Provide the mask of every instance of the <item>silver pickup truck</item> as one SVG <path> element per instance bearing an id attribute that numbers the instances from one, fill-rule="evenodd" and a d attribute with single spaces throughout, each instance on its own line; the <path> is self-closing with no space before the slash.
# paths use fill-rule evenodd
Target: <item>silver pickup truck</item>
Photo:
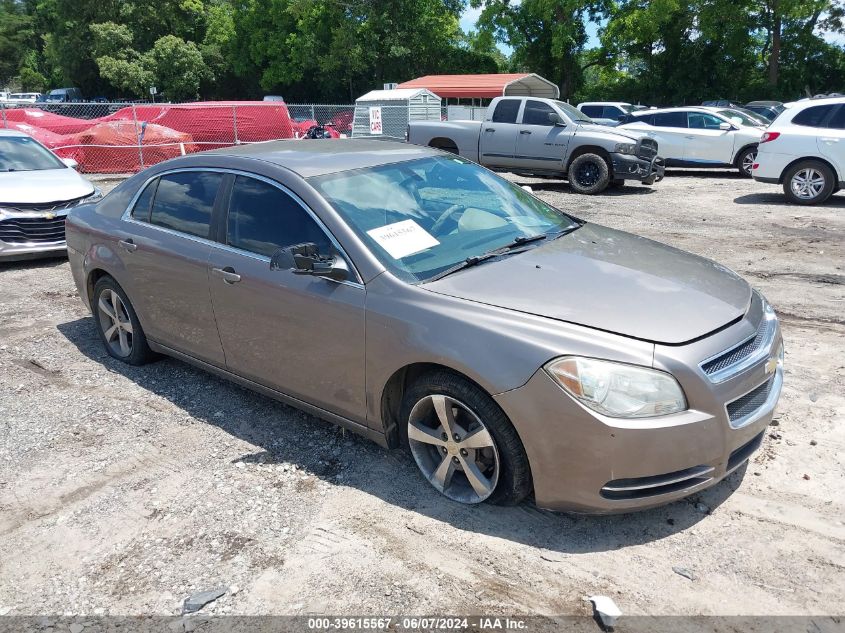
<path id="1" fill-rule="evenodd" d="M 599 193 L 612 184 L 621 185 L 624 180 L 637 180 L 648 186 L 663 178 L 664 164 L 658 153 L 658 142 L 646 134 L 628 130 L 622 131 L 598 125 L 571 105 L 557 100 L 528 97 L 498 97 L 491 102 L 483 121 L 455 121 L 441 122 L 413 121 L 409 123 L 407 137 L 410 143 L 438 148 L 458 154 L 491 169 L 525 175 L 565 177 L 576 192 L 587 194 Z"/>

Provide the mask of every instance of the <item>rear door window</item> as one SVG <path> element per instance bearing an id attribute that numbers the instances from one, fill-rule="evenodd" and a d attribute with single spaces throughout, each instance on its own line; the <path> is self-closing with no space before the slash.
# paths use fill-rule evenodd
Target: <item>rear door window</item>
<path id="1" fill-rule="evenodd" d="M 158 179 L 156 179 L 146 185 L 137 200 L 133 209 L 132 214 L 133 218 L 140 221 L 149 222 L 152 202 L 156 189 L 158 183 Z"/>
<path id="2" fill-rule="evenodd" d="M 331 243 L 327 235 L 311 216 L 294 198 L 277 187 L 258 179 L 242 176 L 236 176 L 230 200 L 227 221 L 227 245 L 268 257 L 280 248 L 305 243 L 316 243 L 321 254 L 331 253 Z"/>
<path id="3" fill-rule="evenodd" d="M 840 104 L 835 112 L 828 122 L 828 127 L 834 129 L 845 130 L 845 104 Z"/>
<path id="4" fill-rule="evenodd" d="M 517 99 L 502 99 L 497 105 L 493 113 L 492 122 L 497 123 L 516 123 L 518 113 L 521 103 L 521 101 Z"/>
<path id="5" fill-rule="evenodd" d="M 682 111 L 676 112 L 655 113 L 653 125 L 658 127 L 687 128 L 687 113 Z"/>
<path id="6" fill-rule="evenodd" d="M 591 118 L 602 118 L 603 108 L 602 106 L 594 105 L 585 105 L 580 108 L 581 112 L 585 114 Z"/>
<path id="7" fill-rule="evenodd" d="M 828 116 L 832 114 L 835 105 L 821 105 L 807 108 L 795 116 L 792 121 L 794 124 L 811 127 L 825 127 L 825 122 Z"/>
<path id="8" fill-rule="evenodd" d="M 217 172 L 190 171 L 168 174 L 160 177 L 151 212 L 150 223 L 198 237 L 209 238 L 212 215 L 216 196 L 222 179 L 222 174 Z"/>

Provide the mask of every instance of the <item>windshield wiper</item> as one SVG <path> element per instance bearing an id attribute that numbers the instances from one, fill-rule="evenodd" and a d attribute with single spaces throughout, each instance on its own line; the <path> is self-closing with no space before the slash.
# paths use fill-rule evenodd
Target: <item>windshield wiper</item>
<path id="1" fill-rule="evenodd" d="M 426 282 L 436 281 L 455 272 L 474 266 L 493 258 L 512 252 L 512 249 L 525 244 L 546 239 L 547 234 L 538 234 L 529 236 L 519 236 L 510 242 L 502 246 L 478 255 L 472 256 L 446 269 L 426 280 Z"/>

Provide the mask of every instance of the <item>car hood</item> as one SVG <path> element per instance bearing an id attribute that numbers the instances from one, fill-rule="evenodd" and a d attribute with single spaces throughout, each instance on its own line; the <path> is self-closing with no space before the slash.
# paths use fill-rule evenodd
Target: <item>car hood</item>
<path id="1" fill-rule="evenodd" d="M 90 195 L 94 190 L 94 186 L 71 168 L 60 168 L 47 170 L 0 172 L 0 204 L 32 204 L 67 201 Z"/>
<path id="2" fill-rule="evenodd" d="M 644 238 L 593 224 L 587 224 L 576 231 L 526 251 L 472 267 L 421 286 L 431 291 L 468 300 L 572 323 L 657 343 L 676 344 L 687 342 L 707 334 L 742 316 L 751 304 L 751 286 L 732 271 L 714 262 Z"/>
<path id="3" fill-rule="evenodd" d="M 649 134 L 634 130 L 626 129 L 622 129 L 618 127 L 610 127 L 606 125 L 602 125 L 593 123 L 595 124 L 579 124 L 576 134 L 600 135 L 619 142 L 623 142 L 627 140 L 637 141 L 642 138 L 649 136 Z"/>

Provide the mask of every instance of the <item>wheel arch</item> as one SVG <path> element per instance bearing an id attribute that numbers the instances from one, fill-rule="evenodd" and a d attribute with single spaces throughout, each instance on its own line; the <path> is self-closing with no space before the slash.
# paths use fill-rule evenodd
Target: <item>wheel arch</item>
<path id="1" fill-rule="evenodd" d="M 419 362 L 406 365 L 397 370 L 389 377 L 382 390 L 380 405 L 380 417 L 387 443 L 390 448 L 396 448 L 400 446 L 399 422 L 399 415 L 403 398 L 406 391 L 420 376 L 435 371 L 444 371 L 455 375 L 467 381 L 489 396 L 488 391 L 474 380 L 462 372 L 451 367 L 437 363 L 429 362 Z"/>
<path id="2" fill-rule="evenodd" d="M 845 175 L 839 173 L 835 166 L 828 160 L 819 156 L 803 156 L 792 161 L 784 167 L 778 179 L 778 184 L 783 184 L 785 175 L 792 167 L 801 162 L 806 161 L 817 161 L 827 166 L 832 172 L 834 176 L 834 188 L 845 179 Z"/>
<path id="3" fill-rule="evenodd" d="M 107 271 L 101 268 L 96 267 L 88 272 L 86 280 L 86 293 L 90 307 L 94 311 L 93 298 L 94 300 L 93 294 L 96 283 L 102 278 L 107 276 L 114 278 Z"/>
<path id="4" fill-rule="evenodd" d="M 739 167 L 739 160 L 741 156 L 747 149 L 754 148 L 759 148 L 759 142 L 752 142 L 744 145 L 737 151 L 732 162 L 735 167 Z"/>
<path id="5" fill-rule="evenodd" d="M 437 149 L 457 154 L 459 153 L 457 142 L 448 137 L 436 137 L 429 140 L 428 146 Z"/>
<path id="6" fill-rule="evenodd" d="M 567 173 L 572 162 L 581 155 L 591 153 L 601 156 L 607 164 L 612 179 L 613 175 L 613 168 L 611 156 L 607 149 L 597 145 L 584 145 L 575 149 L 570 155 L 565 166 L 565 170 Z"/>

